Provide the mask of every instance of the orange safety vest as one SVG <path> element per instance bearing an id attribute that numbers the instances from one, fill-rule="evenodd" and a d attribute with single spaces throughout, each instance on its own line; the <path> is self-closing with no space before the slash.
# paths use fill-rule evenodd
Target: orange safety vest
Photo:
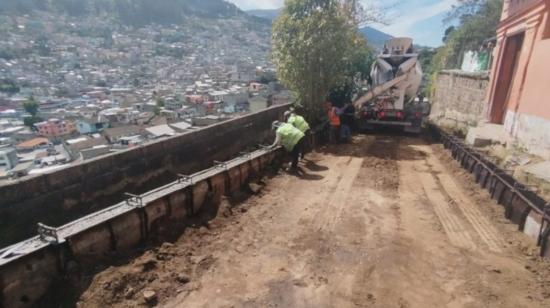
<path id="1" fill-rule="evenodd" d="M 333 126 L 339 126 L 341 125 L 341 121 L 339 116 L 337 115 L 336 111 L 336 107 L 332 107 L 328 112 L 328 115 L 330 123 Z"/>

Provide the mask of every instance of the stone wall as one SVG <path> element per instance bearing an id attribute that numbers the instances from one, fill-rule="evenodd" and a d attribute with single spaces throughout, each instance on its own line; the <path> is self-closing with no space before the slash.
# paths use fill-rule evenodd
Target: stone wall
<path id="1" fill-rule="evenodd" d="M 53 226 L 58 226 L 123 200 L 125 192 L 139 194 L 175 180 L 179 174 L 189 174 L 211 167 L 214 160 L 223 161 L 235 157 L 238 153 L 271 137 L 270 127 L 273 120 L 280 118 L 289 105 L 274 107 L 260 112 L 231 120 L 141 147 L 78 164 L 62 170 L 0 186 L 0 247 L 15 243 L 36 234 L 36 226 L 38 222 Z"/>
<path id="2" fill-rule="evenodd" d="M 432 98 L 432 110 L 430 119 L 438 125 L 455 127 L 463 130 L 469 126 L 477 126 L 477 123 L 485 120 L 486 108 L 486 94 L 489 83 L 489 76 L 485 73 L 470 73 L 454 70 L 449 71 L 443 71 L 438 74 L 435 84 L 435 92 Z"/>

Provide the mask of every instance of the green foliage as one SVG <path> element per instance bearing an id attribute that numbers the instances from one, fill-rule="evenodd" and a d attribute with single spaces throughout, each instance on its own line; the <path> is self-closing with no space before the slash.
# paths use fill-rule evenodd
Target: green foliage
<path id="1" fill-rule="evenodd" d="M 501 0 L 460 0 L 458 6 L 456 6 L 450 16 L 459 20 L 459 26 L 454 28 L 452 27 L 448 29 L 445 34 L 445 46 L 441 51 L 439 58 L 442 62 L 439 64 L 442 69 L 449 68 L 455 68 L 459 66 L 463 53 L 469 50 L 478 50 L 483 41 L 496 35 L 495 31 L 500 19 L 503 1 Z"/>
<path id="2" fill-rule="evenodd" d="M 496 35 L 496 28 L 500 20 L 502 10 L 503 0 L 459 0 L 457 4 L 449 15 L 447 20 L 458 20 L 458 26 L 448 28 L 443 39 L 445 44 L 437 50 L 431 61 L 430 69 L 427 73 L 429 76 L 429 86 L 428 94 L 433 95 L 434 89 L 434 82 L 438 72 L 445 69 L 458 68 L 462 59 L 462 55 L 469 50 L 478 50 L 485 40 Z"/>
<path id="3" fill-rule="evenodd" d="M 418 60 L 423 70 L 424 74 L 424 81 L 428 81 L 432 75 L 434 71 L 433 63 L 432 63 L 437 51 L 431 48 L 420 48 L 418 55 Z M 429 87 L 425 83 L 421 90 L 421 94 L 425 97 L 429 97 Z"/>
<path id="4" fill-rule="evenodd" d="M 37 123 L 39 123 L 43 121 L 43 120 L 41 117 L 37 116 L 31 116 L 29 117 L 25 117 L 24 120 L 24 125 L 34 130 L 37 129 L 33 126 Z"/>
<path id="5" fill-rule="evenodd" d="M 39 108 L 38 102 L 34 99 L 33 95 L 27 99 L 27 101 L 23 103 L 23 107 L 24 109 L 30 116 L 24 118 L 24 125 L 29 127 L 34 130 L 35 128 L 33 124 L 38 123 L 43 121 L 43 119 L 38 116 L 37 116 Z"/>
<path id="6" fill-rule="evenodd" d="M 0 79 L 0 92 L 6 93 L 9 94 L 14 94 L 19 92 L 20 90 L 19 86 L 18 86 L 14 80 L 8 79 Z"/>
<path id="7" fill-rule="evenodd" d="M 260 83 L 268 85 L 269 83 L 277 81 L 276 75 L 272 73 L 268 72 L 263 72 L 259 77 L 257 81 Z"/>
<path id="8" fill-rule="evenodd" d="M 347 67 L 348 72 L 347 76 L 353 78 L 357 81 L 358 80 L 368 80 L 370 77 L 371 68 L 373 63 L 376 59 L 376 57 L 372 49 L 368 47 L 367 42 L 362 36 L 358 35 L 355 39 L 352 47 L 349 52 L 351 61 L 349 62 L 348 69 Z"/>
<path id="9" fill-rule="evenodd" d="M 329 95 L 329 100 L 334 106 L 341 107 L 345 105 L 347 103 L 351 102 L 353 95 L 356 91 L 356 88 L 353 83 L 346 83 L 332 89 Z"/>
<path id="10" fill-rule="evenodd" d="M 23 104 L 23 106 L 24 110 L 32 116 L 35 117 L 37 114 L 39 109 L 39 105 L 34 98 L 34 97 L 30 96 Z"/>
<path id="11" fill-rule="evenodd" d="M 273 48 L 272 55 L 273 61 L 277 68 L 278 79 L 296 95 L 297 104 L 303 106 L 311 122 L 315 121 L 324 114 L 323 103 L 333 89 L 341 87 L 347 89 L 355 79 L 366 76 L 369 67 L 368 58 L 369 52 L 364 41 L 359 40 L 359 35 L 355 24 L 342 8 L 340 1 L 332 0 L 288 0 L 279 18 L 274 22 L 272 42 Z"/>
<path id="12" fill-rule="evenodd" d="M 162 98 L 157 98 L 156 102 L 156 106 L 159 107 L 164 107 L 165 105 L 165 100 Z"/>
<path id="13" fill-rule="evenodd" d="M 361 90 L 359 84 L 362 81 L 370 79 L 370 73 L 372 65 L 375 60 L 375 56 L 372 50 L 368 47 L 365 39 L 361 37 L 357 37 L 349 53 L 350 60 L 347 66 L 345 78 L 343 82 L 331 89 L 329 96 L 329 100 L 336 106 L 342 106 L 348 103 L 352 102 L 353 96 Z"/>
<path id="14" fill-rule="evenodd" d="M 161 108 L 159 106 L 155 106 L 153 111 L 156 116 L 159 116 L 161 112 Z"/>

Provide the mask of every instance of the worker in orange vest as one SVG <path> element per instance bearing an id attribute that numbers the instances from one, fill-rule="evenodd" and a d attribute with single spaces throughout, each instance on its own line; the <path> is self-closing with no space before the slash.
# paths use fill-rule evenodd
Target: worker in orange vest
<path id="1" fill-rule="evenodd" d="M 330 102 L 328 102 L 327 105 L 328 113 L 328 117 L 330 125 L 330 134 L 329 138 L 331 143 L 339 143 L 340 138 L 341 118 L 340 120 L 341 111 L 335 106 Z"/>

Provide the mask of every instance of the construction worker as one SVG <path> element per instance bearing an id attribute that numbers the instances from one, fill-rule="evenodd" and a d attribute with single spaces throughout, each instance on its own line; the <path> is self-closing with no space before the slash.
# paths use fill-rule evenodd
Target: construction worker
<path id="1" fill-rule="evenodd" d="M 340 140 L 345 143 L 350 141 L 351 140 L 352 130 L 353 126 L 354 128 L 355 116 L 355 107 L 350 103 L 349 103 L 344 106 L 342 110 L 341 121 L 341 129 Z"/>
<path id="2" fill-rule="evenodd" d="M 294 110 L 292 109 L 285 112 L 284 117 L 287 123 L 291 124 L 302 132 L 305 136 L 304 142 L 301 155 L 302 159 L 307 151 L 309 153 L 312 142 L 311 141 L 310 127 L 307 121 L 301 116 L 296 114 Z"/>
<path id="3" fill-rule="evenodd" d="M 272 129 L 276 131 L 276 137 L 275 141 L 271 147 L 274 148 L 279 145 L 282 145 L 286 151 L 290 153 L 292 160 L 291 165 L 291 169 L 295 170 L 297 169 L 300 156 L 303 146 L 305 140 L 305 136 L 303 132 L 296 128 L 292 124 L 276 121 L 272 122 Z"/>
<path id="4" fill-rule="evenodd" d="M 333 143 L 339 143 L 340 139 L 340 135 L 341 119 L 340 120 L 341 111 L 335 106 L 330 102 L 328 102 L 327 105 L 328 113 L 328 117 L 330 125 L 330 141 Z"/>
<path id="5" fill-rule="evenodd" d="M 310 127 L 306 120 L 301 116 L 296 114 L 293 110 L 291 110 L 285 112 L 284 117 L 287 123 L 291 124 L 298 129 L 303 133 L 307 135 L 307 133 L 310 129 Z"/>

